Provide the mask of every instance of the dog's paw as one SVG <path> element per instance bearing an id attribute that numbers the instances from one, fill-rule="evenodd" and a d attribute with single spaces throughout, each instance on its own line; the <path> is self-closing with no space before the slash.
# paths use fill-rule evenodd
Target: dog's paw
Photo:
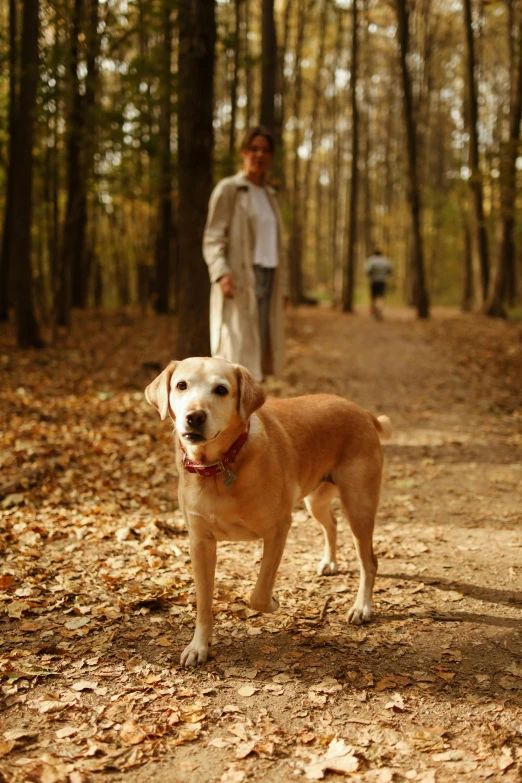
<path id="1" fill-rule="evenodd" d="M 271 613 L 277 611 L 279 608 L 279 604 L 278 600 L 273 596 L 268 603 L 264 600 L 258 600 L 252 595 L 250 599 L 250 604 L 251 608 L 258 612 L 265 613 Z"/>
<path id="2" fill-rule="evenodd" d="M 366 622 L 370 621 L 372 616 L 371 607 L 367 606 L 360 607 L 355 603 L 347 613 L 347 621 L 352 624 L 361 625 Z"/>
<path id="3" fill-rule="evenodd" d="M 337 574 L 338 570 L 337 562 L 328 560 L 323 558 L 319 564 L 317 568 L 317 574 L 320 576 L 326 576 L 333 575 Z"/>
<path id="4" fill-rule="evenodd" d="M 192 640 L 182 653 L 180 658 L 180 662 L 183 667 L 195 667 L 206 662 L 208 657 L 208 644 L 199 643 Z"/>

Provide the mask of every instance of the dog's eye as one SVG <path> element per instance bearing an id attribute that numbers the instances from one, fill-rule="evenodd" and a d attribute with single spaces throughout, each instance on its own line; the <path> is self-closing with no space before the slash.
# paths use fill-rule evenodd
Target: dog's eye
<path id="1" fill-rule="evenodd" d="M 186 390 L 187 388 L 187 384 L 185 381 L 181 381 L 177 383 L 176 388 L 181 391 L 182 390 Z"/>
<path id="2" fill-rule="evenodd" d="M 228 394 L 228 390 L 225 386 L 221 385 L 219 385 L 214 389 L 214 393 L 215 393 L 220 396 L 224 396 Z"/>

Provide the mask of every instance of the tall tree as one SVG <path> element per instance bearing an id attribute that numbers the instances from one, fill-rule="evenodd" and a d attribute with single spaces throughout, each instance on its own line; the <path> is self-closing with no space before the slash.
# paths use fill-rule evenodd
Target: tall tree
<path id="1" fill-rule="evenodd" d="M 302 208 L 303 215 L 302 222 L 304 232 L 309 233 L 309 210 L 312 199 L 312 168 L 315 155 L 314 154 L 320 137 L 319 128 L 319 115 L 321 104 L 321 98 L 323 94 L 323 83 L 322 74 L 324 66 L 326 38 L 328 0 L 319 0 L 320 6 L 319 29 L 318 28 L 319 45 L 315 67 L 309 134 L 309 147 L 304 176 Z M 316 210 L 320 206 L 316 204 Z"/>
<path id="2" fill-rule="evenodd" d="M 261 102 L 260 121 L 272 134 L 275 129 L 275 121 L 274 106 L 276 87 L 277 59 L 277 50 L 276 31 L 274 19 L 274 0 L 262 0 L 262 37 Z"/>
<path id="3" fill-rule="evenodd" d="M 463 4 L 467 58 L 467 73 L 466 77 L 467 93 L 467 105 L 469 117 L 468 127 L 469 133 L 469 162 L 470 176 L 469 181 L 473 215 L 473 244 L 475 252 L 475 256 L 478 260 L 479 296 L 482 303 L 487 299 L 489 281 L 489 259 L 488 240 L 484 213 L 482 176 L 479 155 L 478 107 L 476 77 L 476 63 L 471 0 L 463 0 Z"/>
<path id="4" fill-rule="evenodd" d="M 293 113 L 294 117 L 293 152 L 293 174 L 291 226 L 289 248 L 290 297 L 292 304 L 296 305 L 305 301 L 303 289 L 302 258 L 303 231 L 301 209 L 301 189 L 299 148 L 301 141 L 301 113 L 303 93 L 302 56 L 307 18 L 307 0 L 298 0 L 297 32 L 294 59 L 294 96 Z"/>
<path id="5" fill-rule="evenodd" d="M 240 26 L 241 20 L 241 0 L 234 0 L 234 27 L 233 40 L 234 44 L 233 67 L 231 82 L 230 100 L 231 106 L 231 113 L 229 135 L 229 156 L 232 167 L 235 163 L 236 149 L 236 127 L 237 105 L 238 89 L 239 81 L 240 59 L 242 47 L 241 46 Z"/>
<path id="6" fill-rule="evenodd" d="M 20 69 L 20 84 L 17 114 L 17 131 L 12 150 L 14 167 L 13 180 L 13 219 L 10 261 L 16 260 L 15 268 L 15 297 L 17 336 L 19 346 L 23 348 L 42 347 L 40 332 L 34 309 L 33 296 L 33 283 L 31 261 L 31 235 L 33 208 L 33 150 L 37 87 L 39 76 L 39 0 L 24 0 L 23 8 Z"/>
<path id="7" fill-rule="evenodd" d="M 508 0 L 509 22 L 508 27 L 510 58 L 510 85 L 508 137 L 501 149 L 500 204 L 498 254 L 496 275 L 491 286 L 485 309 L 486 314 L 495 317 L 506 317 L 505 305 L 507 300 L 512 304 L 516 285 L 515 278 L 515 255 L 514 236 L 516 193 L 516 168 L 520 139 L 520 130 L 522 114 L 522 22 L 520 4 L 514 0 Z"/>
<path id="8" fill-rule="evenodd" d="M 421 224 L 421 203 L 420 188 L 418 177 L 417 134 L 414 113 L 411 80 L 408 63 L 409 45 L 409 11 L 405 0 L 395 0 L 398 28 L 399 53 L 402 79 L 403 103 L 404 120 L 406 133 L 409 193 L 412 228 L 412 249 L 413 257 L 412 269 L 414 276 L 414 302 L 416 306 L 419 318 L 429 318 L 429 302 L 425 280 L 424 251 Z"/>
<path id="9" fill-rule="evenodd" d="M 344 312 L 353 312 L 356 271 L 357 225 L 358 160 L 359 156 L 359 120 L 357 100 L 358 54 L 358 25 L 357 0 L 352 0 L 352 31 L 350 91 L 351 97 L 352 131 L 350 192 L 349 197 L 348 231 L 346 261 L 343 278 L 342 301 L 342 308 Z"/>
<path id="10" fill-rule="evenodd" d="M 9 147 L 5 196 L 5 205 L 0 262 L 0 322 L 8 320 L 8 315 L 10 299 L 9 285 L 11 276 L 10 251 L 12 236 L 12 230 L 13 212 L 12 207 L 14 176 L 14 159 L 13 150 L 16 133 L 16 84 L 17 78 L 16 69 L 17 61 L 16 6 L 15 0 L 9 0 L 9 103 L 7 127 L 8 131 Z"/>
<path id="11" fill-rule="evenodd" d="M 84 116 L 79 76 L 79 39 L 81 32 L 82 0 L 74 0 L 70 25 L 69 43 L 70 47 L 68 62 L 69 88 L 68 136 L 67 141 L 67 203 L 61 256 L 60 283 L 57 306 L 57 317 L 59 325 L 68 326 L 70 322 L 70 312 L 74 290 L 74 305 L 79 306 L 81 298 L 81 280 L 83 275 L 84 255 L 84 241 L 86 210 L 84 202 L 85 194 L 83 179 L 84 175 L 81 158 L 84 135 Z"/>
<path id="12" fill-rule="evenodd" d="M 210 286 L 207 268 L 202 255 L 202 240 L 212 182 L 213 120 L 213 77 L 216 28 L 214 0 L 179 0 L 178 8 L 179 42 L 178 153 L 179 188 L 180 198 L 178 214 L 181 228 L 179 235 L 178 313 L 179 317 L 176 358 L 180 359 L 194 355 L 209 355 L 208 307 Z"/>
<path id="13" fill-rule="evenodd" d="M 172 35 L 172 18 L 173 0 L 162 0 L 162 13 L 163 43 L 161 55 L 159 142 L 160 183 L 159 188 L 159 215 L 155 257 L 156 283 L 156 298 L 155 305 L 157 313 L 168 313 L 170 304 L 172 244 L 172 167 L 171 144 L 171 81 Z"/>

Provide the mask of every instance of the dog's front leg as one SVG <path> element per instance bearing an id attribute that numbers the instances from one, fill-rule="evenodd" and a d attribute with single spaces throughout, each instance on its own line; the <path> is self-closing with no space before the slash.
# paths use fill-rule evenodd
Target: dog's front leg
<path id="1" fill-rule="evenodd" d="M 212 611 L 213 592 L 216 562 L 216 543 L 215 539 L 207 535 L 200 536 L 189 528 L 190 534 L 190 545 L 191 559 L 195 578 L 197 607 L 196 627 L 192 640 L 182 653 L 180 661 L 183 667 L 192 667 L 206 662 L 208 654 L 208 649 L 212 633 L 213 616 Z"/>
<path id="2" fill-rule="evenodd" d="M 250 605 L 254 610 L 265 613 L 275 612 L 279 607 L 279 603 L 272 594 L 278 569 L 283 553 L 289 528 L 291 524 L 291 519 L 282 523 L 279 529 L 264 537 L 263 555 L 259 575 L 250 599 Z"/>

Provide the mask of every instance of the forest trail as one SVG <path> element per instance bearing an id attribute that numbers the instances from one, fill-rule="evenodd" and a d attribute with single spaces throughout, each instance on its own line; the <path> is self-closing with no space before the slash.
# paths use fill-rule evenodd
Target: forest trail
<path id="1" fill-rule="evenodd" d="M 298 507 L 276 585 L 281 610 L 265 617 L 252 612 L 246 602 L 257 572 L 260 548 L 256 543 L 219 546 L 214 647 L 208 665 L 194 672 L 179 669 L 179 655 L 193 630 L 195 597 L 186 537 L 175 501 L 175 474 L 169 429 L 143 401 L 143 388 L 172 356 L 174 320 L 168 318 L 82 315 L 64 345 L 39 352 L 18 352 L 11 332 L 0 332 L 2 375 L 0 394 L 0 538 L 5 554 L 0 568 L 2 709 L 0 780 L 79 783 L 92 780 L 182 783 L 345 779 L 371 782 L 474 783 L 480 780 L 514 782 L 522 776 L 522 327 L 435 308 L 430 322 L 417 321 L 409 310 L 389 308 L 382 323 L 317 307 L 288 312 L 287 369 L 283 382 L 269 386 L 282 396 L 329 390 L 392 419 L 395 434 L 385 446 L 385 472 L 375 537 L 379 566 L 372 623 L 361 628 L 346 625 L 344 616 L 358 585 L 355 558 L 346 521 L 340 520 L 340 573 L 332 578 L 315 576 L 322 533 Z"/>

